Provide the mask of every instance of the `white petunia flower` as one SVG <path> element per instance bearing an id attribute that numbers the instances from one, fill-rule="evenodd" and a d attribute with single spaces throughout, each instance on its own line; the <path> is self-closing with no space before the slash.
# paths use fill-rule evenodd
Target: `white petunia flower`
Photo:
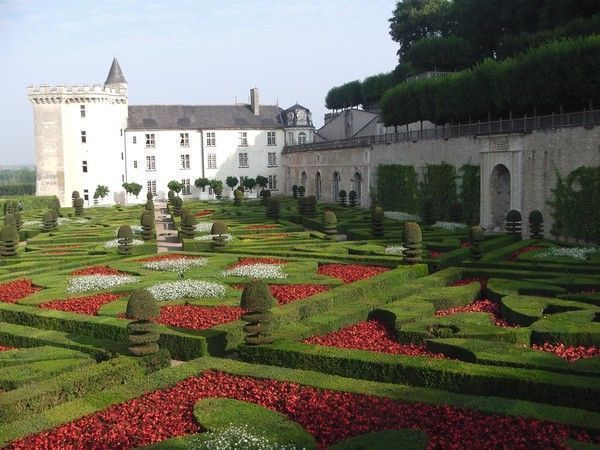
<path id="1" fill-rule="evenodd" d="M 97 290 L 101 290 L 110 289 L 116 286 L 138 282 L 139 281 L 136 277 L 127 275 L 87 275 L 83 276 L 72 277 L 69 281 L 69 285 L 67 289 L 67 293 L 85 292 Z"/>
<path id="2" fill-rule="evenodd" d="M 400 245 L 395 245 L 397 246 L 386 246 L 384 252 L 387 254 L 403 254 L 404 250 L 406 250 L 406 248 Z"/>
<path id="3" fill-rule="evenodd" d="M 193 450 L 199 449 L 208 450 L 238 449 L 251 450 L 298 450 L 300 449 L 292 444 L 282 444 L 274 443 L 267 438 L 264 433 L 245 424 L 239 425 L 230 424 L 229 427 L 193 438 L 188 441 L 188 449 Z"/>
<path id="4" fill-rule="evenodd" d="M 201 221 L 196 224 L 194 230 L 195 232 L 204 233 L 210 233 L 210 232 L 212 228 L 213 222 Z"/>
<path id="5" fill-rule="evenodd" d="M 143 267 L 150 270 L 164 271 L 179 272 L 183 272 L 193 267 L 205 266 L 209 260 L 206 258 L 182 258 L 153 261 L 147 262 L 142 264 Z"/>
<path id="6" fill-rule="evenodd" d="M 240 265 L 222 272 L 222 276 L 236 276 L 254 278 L 259 278 L 280 279 L 288 277 L 283 271 L 283 266 L 276 264 L 263 264 L 260 263 L 256 264 Z"/>
<path id="7" fill-rule="evenodd" d="M 215 298 L 224 296 L 226 291 L 226 286 L 216 283 L 189 279 L 177 281 L 161 283 L 153 286 L 148 289 L 158 301 L 173 300 L 184 298 Z"/>
<path id="8" fill-rule="evenodd" d="M 599 251 L 597 248 L 587 247 L 554 247 L 537 253 L 533 256 L 540 259 L 550 257 L 567 257 L 572 258 L 578 260 L 587 260 L 588 256 L 589 256 Z"/>
<path id="9" fill-rule="evenodd" d="M 420 221 L 420 217 L 417 215 L 399 211 L 385 211 L 384 214 L 385 217 L 394 220 L 403 222 L 410 221 Z"/>
<path id="10" fill-rule="evenodd" d="M 115 240 L 111 240 L 104 243 L 104 247 L 108 249 L 111 248 L 117 248 L 119 244 L 118 239 L 113 239 Z M 135 246 L 139 246 L 144 245 L 144 241 L 135 239 L 133 239 L 130 245 Z"/>
<path id="11" fill-rule="evenodd" d="M 213 236 L 214 237 L 219 235 L 208 234 L 204 234 L 206 235 L 202 235 L 194 237 L 194 240 L 199 241 L 205 241 L 212 240 Z M 222 234 L 224 235 L 220 235 L 226 239 L 224 239 L 227 243 L 227 241 L 231 241 L 232 237 L 231 234 Z"/>
<path id="12" fill-rule="evenodd" d="M 434 224 L 430 226 L 433 228 L 442 229 L 448 231 L 453 231 L 466 229 L 467 227 L 465 224 L 456 222 L 449 222 L 439 221 Z"/>

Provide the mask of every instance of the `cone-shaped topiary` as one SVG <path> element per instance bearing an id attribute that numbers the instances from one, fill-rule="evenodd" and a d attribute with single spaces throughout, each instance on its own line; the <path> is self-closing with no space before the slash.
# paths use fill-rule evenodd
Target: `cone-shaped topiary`
<path id="1" fill-rule="evenodd" d="M 55 230 L 57 227 L 57 214 L 55 210 L 49 210 L 44 213 L 42 219 L 42 230 L 45 232 L 49 232 Z"/>
<path id="2" fill-rule="evenodd" d="M 12 200 L 6 200 L 4 203 L 3 207 L 3 211 L 5 215 L 8 214 L 13 214 L 18 211 L 18 206 L 16 201 Z"/>
<path id="3" fill-rule="evenodd" d="M 462 203 L 458 202 L 453 202 L 450 206 L 450 217 L 453 222 L 461 223 L 462 219 L 463 213 L 463 208 Z"/>
<path id="4" fill-rule="evenodd" d="M 347 192 L 344 190 L 340 190 L 338 194 L 339 201 L 339 205 L 343 207 L 346 207 L 347 205 Z"/>
<path id="5" fill-rule="evenodd" d="M 74 212 L 76 216 L 82 216 L 84 211 L 84 199 L 79 197 L 73 200 L 74 206 Z"/>
<path id="6" fill-rule="evenodd" d="M 483 229 L 479 226 L 472 226 L 470 229 L 470 244 L 471 242 L 470 251 L 472 259 L 476 261 L 480 260 L 483 255 L 483 250 L 481 244 L 484 239 L 484 233 Z"/>
<path id="7" fill-rule="evenodd" d="M 275 221 L 279 219 L 281 209 L 280 200 L 277 198 L 270 197 L 267 203 L 267 217 Z"/>
<path id="8" fill-rule="evenodd" d="M 183 199 L 180 197 L 176 197 L 173 201 L 173 215 L 177 217 L 180 217 L 183 206 Z"/>
<path id="9" fill-rule="evenodd" d="M 298 200 L 298 213 L 303 216 L 305 215 L 305 211 L 306 199 L 305 197 L 299 197 Z"/>
<path id="10" fill-rule="evenodd" d="M 11 226 L 17 228 L 17 221 L 14 213 L 9 213 L 4 216 L 4 225 L 7 226 Z"/>
<path id="11" fill-rule="evenodd" d="M 182 237 L 187 238 L 193 238 L 195 233 L 195 227 L 197 223 L 196 217 L 185 208 L 182 212 L 182 218 L 180 228 L 180 233 Z"/>
<path id="12" fill-rule="evenodd" d="M 156 300 L 152 294 L 146 289 L 134 291 L 129 298 L 127 303 L 126 314 L 127 317 L 135 320 L 128 324 L 127 328 L 129 344 L 129 351 L 135 356 L 140 356 L 157 353 L 159 350 L 158 342 L 160 335 L 155 329 L 155 324 L 150 320 L 160 315 L 160 309 Z"/>
<path id="13" fill-rule="evenodd" d="M 530 234 L 531 239 L 535 239 L 538 240 L 543 238 L 543 217 L 542 213 L 538 210 L 532 210 L 529 215 L 529 225 L 531 236 Z"/>
<path id="14" fill-rule="evenodd" d="M 5 225 L 0 231 L 0 256 L 5 257 L 16 256 L 19 239 L 19 235 L 16 227 L 12 225 Z"/>
<path id="15" fill-rule="evenodd" d="M 134 237 L 134 233 L 132 229 L 129 225 L 121 225 L 118 230 L 117 234 L 118 246 L 118 250 L 119 254 L 124 255 L 130 255 L 132 250 L 132 244 Z"/>
<path id="16" fill-rule="evenodd" d="M 298 197 L 298 187 L 297 185 L 293 185 L 292 188 L 292 197 L 293 199 L 297 199 Z"/>
<path id="17" fill-rule="evenodd" d="M 242 205 L 242 201 L 244 197 L 244 193 L 238 188 L 239 189 L 234 190 L 234 205 L 239 207 L 240 206 Z"/>
<path id="18" fill-rule="evenodd" d="M 148 200 L 152 201 L 154 197 L 151 191 L 148 191 L 146 195 L 147 200 Z"/>
<path id="19" fill-rule="evenodd" d="M 266 203 L 271 196 L 271 191 L 267 189 L 262 189 L 259 194 L 261 198 L 261 203 L 262 205 L 266 205 Z"/>
<path id="20" fill-rule="evenodd" d="M 433 207 L 433 201 L 429 199 L 423 201 L 422 206 L 422 218 L 425 225 L 432 225 L 436 223 L 436 220 Z"/>
<path id="21" fill-rule="evenodd" d="M 60 217 L 60 209 L 61 205 L 59 200 L 58 197 L 55 196 L 54 195 L 50 201 L 50 206 L 49 204 L 50 209 L 55 211 L 57 215 L 57 217 Z"/>
<path id="22" fill-rule="evenodd" d="M 141 216 L 140 224 L 142 227 L 142 240 L 152 240 L 154 237 L 155 222 L 154 215 L 152 212 L 145 210 Z"/>
<path id="23" fill-rule="evenodd" d="M 276 303 L 271 293 L 267 284 L 262 280 L 253 280 L 245 286 L 241 298 L 241 306 L 245 311 L 240 318 L 247 323 L 242 329 L 246 333 L 245 340 L 245 344 L 252 345 L 268 344 L 273 342 L 272 327 L 273 314 L 270 310 Z"/>
<path id="24" fill-rule="evenodd" d="M 22 227 L 23 223 L 23 220 L 21 215 L 19 211 L 18 210 L 13 214 L 15 218 L 17 231 L 20 231 Z"/>
<path id="25" fill-rule="evenodd" d="M 167 195 L 168 199 L 168 204 L 171 205 L 172 205 L 174 200 L 176 197 L 175 193 L 173 190 L 169 190 Z"/>
<path id="26" fill-rule="evenodd" d="M 317 217 L 316 203 L 317 205 L 316 197 L 311 195 L 312 196 L 309 196 L 305 197 L 304 206 L 304 216 L 310 218 Z"/>
<path id="27" fill-rule="evenodd" d="M 506 229 L 509 234 L 514 235 L 520 235 L 522 227 L 522 218 L 521 213 L 517 210 L 512 209 L 508 211 L 506 218 Z"/>
<path id="28" fill-rule="evenodd" d="M 73 191 L 72 194 L 72 205 L 74 209 L 75 207 L 75 200 L 79 198 L 80 198 L 80 193 L 77 191 Z"/>
<path id="29" fill-rule="evenodd" d="M 148 199 L 146 203 L 145 204 L 145 210 L 146 210 L 153 213 L 154 211 L 154 201 L 153 203 L 152 199 Z"/>
<path id="30" fill-rule="evenodd" d="M 352 207 L 356 207 L 357 205 L 357 195 L 356 191 L 352 190 L 351 190 L 348 195 L 349 201 L 349 206 Z"/>
<path id="31" fill-rule="evenodd" d="M 228 227 L 226 223 L 222 221 L 215 221 L 212 225 L 211 230 L 211 234 L 214 235 L 212 239 L 212 243 L 213 249 L 218 249 L 226 247 L 226 236 L 225 236 L 228 232 Z"/>
<path id="32" fill-rule="evenodd" d="M 298 196 L 301 198 L 305 196 L 305 192 L 306 190 L 305 186 L 299 186 L 298 189 Z"/>
<path id="33" fill-rule="evenodd" d="M 323 215 L 323 221 L 325 225 L 324 233 L 326 239 L 334 239 L 335 235 L 337 235 L 337 218 L 334 212 L 329 210 L 326 210 Z"/>
<path id="34" fill-rule="evenodd" d="M 383 224 L 384 216 L 384 212 L 381 207 L 377 207 L 372 210 L 371 224 L 372 226 L 372 236 L 380 238 L 384 236 L 384 222 Z"/>
<path id="35" fill-rule="evenodd" d="M 407 248 L 403 251 L 404 261 L 410 264 L 414 264 L 421 261 L 422 241 L 422 232 L 420 226 L 415 222 L 405 222 L 403 228 L 403 236 L 404 246 Z"/>

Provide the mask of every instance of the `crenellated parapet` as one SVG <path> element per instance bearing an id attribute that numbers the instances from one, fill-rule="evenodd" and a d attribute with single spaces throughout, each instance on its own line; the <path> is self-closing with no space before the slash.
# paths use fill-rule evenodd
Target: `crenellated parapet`
<path id="1" fill-rule="evenodd" d="M 27 89 L 28 98 L 32 104 L 57 104 L 80 103 L 96 103 L 123 104 L 127 104 L 127 90 L 126 86 L 111 86 L 98 84 L 92 85 L 74 85 L 70 86 L 64 85 L 30 85 Z"/>

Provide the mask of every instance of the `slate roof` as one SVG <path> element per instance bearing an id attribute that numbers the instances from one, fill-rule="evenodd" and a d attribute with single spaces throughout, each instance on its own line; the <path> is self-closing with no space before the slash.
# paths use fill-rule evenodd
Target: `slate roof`
<path id="1" fill-rule="evenodd" d="M 249 105 L 130 105 L 128 109 L 128 129 L 135 129 L 262 129 L 283 128 L 282 109 L 274 105 L 260 105 L 259 111 L 260 115 L 254 115 Z"/>
<path id="2" fill-rule="evenodd" d="M 111 66 L 106 80 L 105 85 L 120 83 L 127 83 L 125 79 L 124 75 L 116 58 L 114 58 Z"/>

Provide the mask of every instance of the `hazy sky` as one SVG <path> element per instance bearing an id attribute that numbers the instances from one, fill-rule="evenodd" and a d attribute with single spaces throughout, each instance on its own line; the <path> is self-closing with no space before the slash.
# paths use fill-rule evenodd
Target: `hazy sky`
<path id="1" fill-rule="evenodd" d="M 238 101 L 247 101 L 250 87 L 259 87 L 262 104 L 278 104 L 284 108 L 298 102 L 311 109 L 316 127 L 321 127 L 325 111 L 324 98 L 330 87 L 344 82 L 393 69 L 396 64 L 396 45 L 388 35 L 388 20 L 395 6 L 395 0 L 309 0 L 288 2 L 253 0 L 242 1 L 90 0 L 0 0 L 0 85 L 4 89 L 0 111 L 0 165 L 34 162 L 32 106 L 27 100 L 26 87 L 30 84 L 91 84 L 104 82 L 113 56 L 117 56 L 128 83 L 130 104 L 233 104 L 237 95 Z"/>

